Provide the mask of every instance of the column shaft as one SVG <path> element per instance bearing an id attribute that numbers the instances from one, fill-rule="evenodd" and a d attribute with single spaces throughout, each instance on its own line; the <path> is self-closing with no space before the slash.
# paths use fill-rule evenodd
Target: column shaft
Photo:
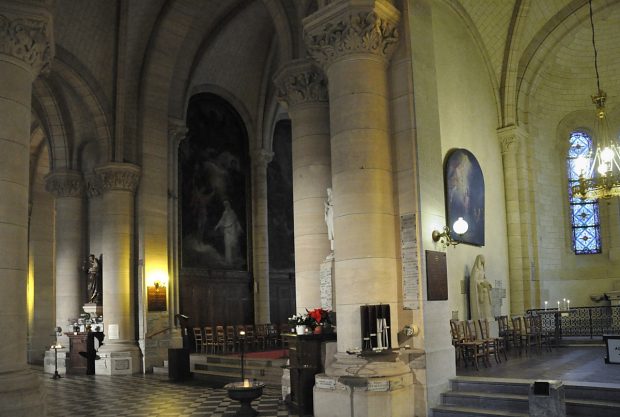
<path id="1" fill-rule="evenodd" d="M 324 212 L 324 203 L 327 197 L 327 188 L 331 188 L 331 165 L 328 94 L 325 76 L 318 66 L 308 59 L 302 59 L 287 63 L 278 73 L 274 80 L 280 91 L 280 100 L 288 107 L 292 128 L 292 159 L 295 263 L 296 311 L 303 313 L 308 310 L 321 306 L 320 285 L 320 265 L 331 252 Z"/>
<path id="2" fill-rule="evenodd" d="M 267 181 L 267 164 L 272 160 L 272 154 L 266 151 L 260 149 L 255 151 L 252 158 L 253 198 L 253 244 L 254 279 L 255 283 L 254 290 L 254 317 L 255 323 L 270 323 L 269 273 L 269 248 L 268 241 L 269 237 L 268 228 Z"/>
<path id="3" fill-rule="evenodd" d="M 53 54 L 50 45 L 51 31 L 49 27 L 50 17 L 47 11 L 32 4 L 4 1 L 0 7 L 0 67 L 0 149 L 0 239 L 0 274 L 4 288 L 0 293 L 0 320 L 3 324 L 3 336 L 6 342 L 0 346 L 0 415 L 16 417 L 37 415 L 45 416 L 45 409 L 37 379 L 28 369 L 26 361 L 27 349 L 27 300 L 26 296 L 28 267 L 28 218 L 29 152 L 32 80 L 39 74 L 42 67 L 48 65 Z"/>

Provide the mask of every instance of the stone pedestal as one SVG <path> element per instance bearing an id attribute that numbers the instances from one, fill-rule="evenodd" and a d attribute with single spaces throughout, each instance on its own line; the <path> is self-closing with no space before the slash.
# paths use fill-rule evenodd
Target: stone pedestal
<path id="1" fill-rule="evenodd" d="M 82 306 L 84 312 L 90 314 L 91 318 L 94 318 L 98 316 L 102 316 L 103 314 L 103 307 L 104 306 L 93 303 L 87 303 Z"/>
<path id="2" fill-rule="evenodd" d="M 351 355 L 336 354 L 337 361 L 330 366 L 329 374 L 320 374 L 316 376 L 316 383 L 314 387 L 314 416 L 346 417 L 355 416 L 414 416 L 414 378 L 407 365 L 397 359 L 392 362 L 383 362 L 367 358 L 361 358 Z"/>
<path id="3" fill-rule="evenodd" d="M 67 372 L 66 364 L 68 351 L 69 351 L 67 347 L 65 347 L 56 351 L 53 349 L 49 349 L 45 351 L 44 364 L 44 372 L 53 375 L 55 372 L 56 367 L 55 364 L 55 352 L 57 355 L 57 370 L 60 375 L 65 375 Z"/>
<path id="4" fill-rule="evenodd" d="M 99 349 L 98 354 L 100 358 L 99 360 L 95 361 L 95 374 L 100 375 L 129 375 L 139 373 L 141 368 L 141 356 L 137 346 L 132 348 L 128 347 L 127 350 L 123 351 L 102 352 L 103 347 Z"/>
<path id="5" fill-rule="evenodd" d="M 562 381 L 553 380 L 555 381 L 537 381 L 531 384 L 529 392 L 529 417 L 566 417 L 566 409 L 564 388 Z"/>

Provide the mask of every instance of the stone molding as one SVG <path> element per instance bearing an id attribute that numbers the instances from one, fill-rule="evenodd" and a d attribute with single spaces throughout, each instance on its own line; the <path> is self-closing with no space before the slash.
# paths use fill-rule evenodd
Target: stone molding
<path id="1" fill-rule="evenodd" d="M 502 155 L 513 153 L 516 153 L 520 145 L 525 139 L 527 137 L 527 133 L 519 126 L 513 125 L 507 127 L 501 128 L 497 130 L 498 138 L 500 142 Z"/>
<path id="2" fill-rule="evenodd" d="M 138 186 L 140 178 L 141 170 L 137 165 L 126 163 L 111 163 L 94 169 L 102 192 L 104 193 L 110 191 L 126 191 L 135 192 Z"/>
<path id="3" fill-rule="evenodd" d="M 343 56 L 355 53 L 371 54 L 388 61 L 396 48 L 399 38 L 399 32 L 397 27 L 400 14 L 390 3 L 383 0 L 376 0 L 362 6 L 356 5 L 354 1 L 336 2 L 330 4 L 304 20 L 304 40 L 309 53 L 324 69 Z"/>
<path id="4" fill-rule="evenodd" d="M 78 198 L 83 195 L 84 183 L 82 176 L 79 172 L 71 170 L 59 170 L 48 174 L 45 178 L 45 189 L 49 192 L 56 198 Z"/>
<path id="5" fill-rule="evenodd" d="M 274 78 L 274 83 L 278 90 L 278 101 L 282 102 L 290 107 L 305 103 L 328 102 L 328 97 L 327 80 L 323 72 L 315 63 L 308 59 L 291 61 L 280 69 Z"/>
<path id="6" fill-rule="evenodd" d="M 270 163 L 273 159 L 274 153 L 263 149 L 257 149 L 252 152 L 251 162 L 258 167 L 263 167 Z"/>
<path id="7" fill-rule="evenodd" d="M 15 17 L 3 10 L 0 13 L 0 54 L 5 54 L 23 62 L 30 66 L 35 74 L 48 71 L 54 54 L 51 26 L 51 19 L 48 17 L 38 16 L 28 13 L 17 12 L 19 16 Z"/>

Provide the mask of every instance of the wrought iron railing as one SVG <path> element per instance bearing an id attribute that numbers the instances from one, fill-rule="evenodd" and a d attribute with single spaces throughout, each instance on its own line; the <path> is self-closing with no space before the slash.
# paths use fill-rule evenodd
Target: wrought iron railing
<path id="1" fill-rule="evenodd" d="M 557 337 L 573 337 L 577 336 L 593 338 L 596 337 L 601 337 L 605 334 L 620 334 L 620 306 L 602 306 L 598 307 L 572 307 L 568 310 L 544 309 L 535 309 L 527 310 L 527 314 L 541 315 L 542 320 L 543 329 L 547 331 L 554 331 Z"/>

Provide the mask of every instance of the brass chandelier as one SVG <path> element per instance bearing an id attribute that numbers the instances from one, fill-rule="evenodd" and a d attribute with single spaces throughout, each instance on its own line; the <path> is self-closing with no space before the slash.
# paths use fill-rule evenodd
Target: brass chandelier
<path id="1" fill-rule="evenodd" d="M 592 0 L 589 0 L 589 12 L 592 34 L 592 43 L 594 51 L 594 63 L 597 85 L 597 94 L 592 97 L 592 101 L 596 106 L 596 116 L 595 131 L 597 144 L 594 156 L 591 154 L 586 157 L 581 156 L 575 160 L 575 166 L 579 174 L 578 184 L 572 187 L 572 193 L 582 199 L 592 200 L 605 199 L 620 196 L 620 149 L 615 140 L 611 139 L 605 110 L 606 94 L 600 87 L 598 64 L 598 54 L 595 43 L 592 4 Z"/>

